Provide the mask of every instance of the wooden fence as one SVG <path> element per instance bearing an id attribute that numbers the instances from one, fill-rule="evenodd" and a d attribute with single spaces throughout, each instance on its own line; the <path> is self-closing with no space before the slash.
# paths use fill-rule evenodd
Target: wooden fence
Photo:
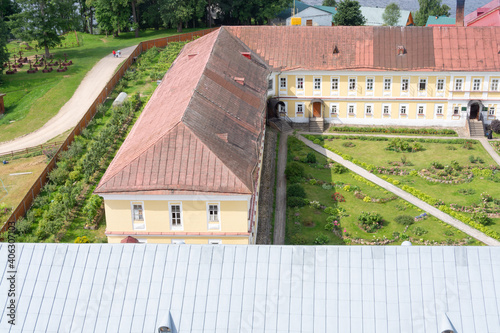
<path id="1" fill-rule="evenodd" d="M 74 141 L 75 136 L 79 135 L 88 124 L 97 112 L 97 107 L 104 102 L 115 86 L 136 59 L 141 53 L 153 47 L 165 47 L 172 42 L 188 41 L 194 38 L 203 36 L 219 28 L 213 28 L 162 38 L 141 42 L 137 46 L 115 74 L 108 82 L 104 88 L 77 125 L 62 144 L 55 155 L 29 190 L 21 202 L 13 212 L 7 221 L 0 230 L 0 232 L 4 232 L 8 230 L 12 222 L 16 223 L 18 219 L 24 216 L 31 206 L 34 200 L 48 180 L 48 174 L 55 168 L 58 157 L 61 152 L 67 149 L 70 144 Z"/>
<path id="2" fill-rule="evenodd" d="M 12 157 L 20 155 L 24 155 L 40 151 L 43 151 L 43 149 L 52 148 L 57 147 L 64 143 L 64 141 L 56 141 L 58 142 L 47 143 L 35 146 L 17 150 L 12 151 L 3 153 L 0 153 L 0 158 L 7 157 Z"/>

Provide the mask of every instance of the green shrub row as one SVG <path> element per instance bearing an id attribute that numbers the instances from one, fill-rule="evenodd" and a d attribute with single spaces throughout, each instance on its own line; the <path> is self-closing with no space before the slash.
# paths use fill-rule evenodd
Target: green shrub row
<path id="1" fill-rule="evenodd" d="M 324 140 L 349 140 L 372 141 L 389 141 L 394 139 L 390 138 L 378 136 L 361 136 L 329 135 L 309 135 L 303 134 L 303 136 L 312 141 L 318 140 L 322 143 L 317 143 L 322 145 Z M 473 145 L 478 144 L 478 140 L 458 139 L 453 139 L 421 138 L 398 138 L 403 141 L 413 143 L 413 142 L 426 143 L 452 144 L 458 144 L 463 145 L 467 143 Z"/>
<path id="2" fill-rule="evenodd" d="M 403 134 L 429 134 L 433 135 L 437 134 L 442 135 L 448 135 L 457 136 L 456 131 L 449 129 L 443 129 L 421 128 L 396 128 L 388 127 L 390 128 L 372 127 L 352 127 L 345 126 L 341 127 L 330 127 L 329 132 L 353 132 L 376 133 L 380 133 Z"/>
<path id="3" fill-rule="evenodd" d="M 476 222 L 471 218 L 465 215 L 458 212 L 453 211 L 452 209 L 444 205 L 439 206 L 439 208 L 442 211 L 461 221 L 478 230 L 482 232 L 488 236 L 497 240 L 500 240 L 500 234 L 492 230 L 491 229 Z"/>

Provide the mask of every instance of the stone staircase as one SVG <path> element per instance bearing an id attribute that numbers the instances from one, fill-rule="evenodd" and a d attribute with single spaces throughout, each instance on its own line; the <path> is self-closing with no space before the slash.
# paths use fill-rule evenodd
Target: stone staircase
<path id="1" fill-rule="evenodd" d="M 485 135 L 483 122 L 482 121 L 474 120 L 469 120 L 469 129 L 470 137 L 484 137 Z"/>
<path id="2" fill-rule="evenodd" d="M 293 130 L 289 123 L 282 118 L 273 118 L 269 120 L 270 124 L 278 130 L 283 133 L 285 133 L 293 131 Z"/>
<path id="3" fill-rule="evenodd" d="M 310 118 L 309 125 L 309 130 L 310 132 L 323 133 L 324 129 L 324 123 L 323 118 Z"/>

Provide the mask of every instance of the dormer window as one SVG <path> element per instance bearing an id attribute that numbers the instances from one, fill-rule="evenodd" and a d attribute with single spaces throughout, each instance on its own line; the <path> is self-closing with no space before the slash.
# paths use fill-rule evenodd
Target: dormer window
<path id="1" fill-rule="evenodd" d="M 405 55 L 407 53 L 405 47 L 403 45 L 399 45 L 398 47 L 397 45 L 397 55 L 400 56 Z"/>

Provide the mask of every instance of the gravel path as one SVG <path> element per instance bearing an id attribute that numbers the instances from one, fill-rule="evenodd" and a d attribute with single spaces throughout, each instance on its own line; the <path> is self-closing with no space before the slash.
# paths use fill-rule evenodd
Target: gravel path
<path id="1" fill-rule="evenodd" d="M 86 75 L 69 101 L 61 108 L 59 112 L 42 127 L 30 133 L 10 141 L 6 142 L 0 144 L 0 153 L 31 147 L 42 144 L 76 126 L 91 105 L 114 74 L 119 65 L 130 55 L 137 46 L 133 46 L 121 50 L 121 58 L 116 58 L 111 55 L 111 48 L 109 55 L 100 60 Z"/>
<path id="2" fill-rule="evenodd" d="M 257 234 L 257 244 L 263 244 L 267 245 L 272 244 L 272 219 L 274 196 L 275 175 L 276 155 L 277 133 L 276 131 L 268 127 L 266 132 L 261 180 L 259 195 L 258 225 Z"/>
<path id="3" fill-rule="evenodd" d="M 304 142 L 309 147 L 323 155 L 343 165 L 352 171 L 361 176 L 374 183 L 391 192 L 428 213 L 445 222 L 462 231 L 472 237 L 490 246 L 500 246 L 500 242 L 492 238 L 445 213 L 421 200 L 392 184 L 380 178 L 351 162 L 344 159 L 338 155 L 322 147 L 299 135 L 297 135 L 298 139 Z"/>

